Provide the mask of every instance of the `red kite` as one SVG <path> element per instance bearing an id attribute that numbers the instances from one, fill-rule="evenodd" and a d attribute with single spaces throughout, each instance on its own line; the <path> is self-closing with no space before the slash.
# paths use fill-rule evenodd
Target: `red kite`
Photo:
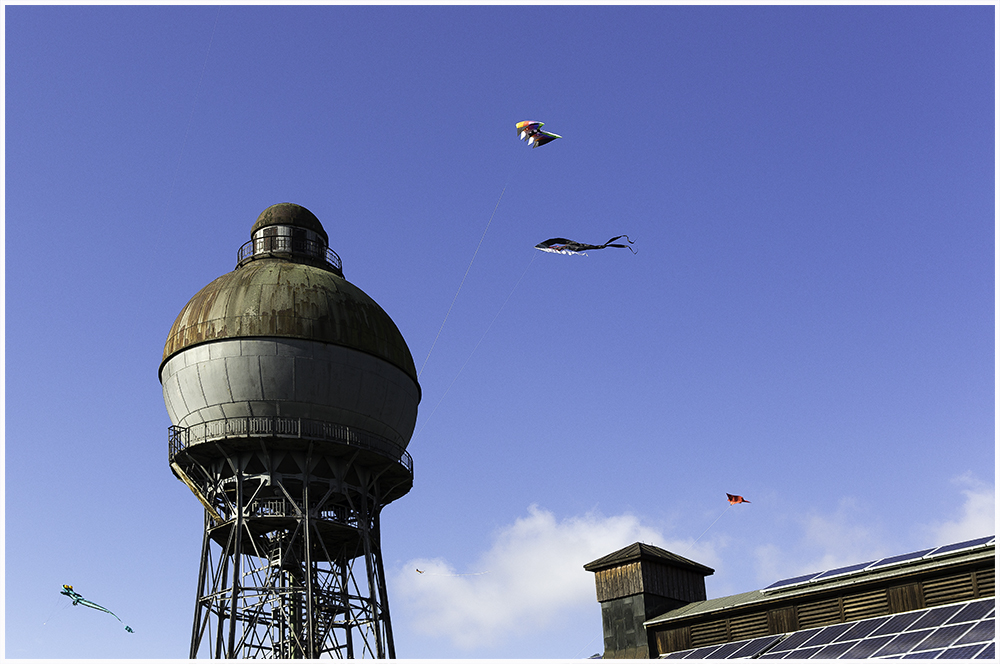
<path id="1" fill-rule="evenodd" d="M 728 500 L 731 505 L 742 503 L 749 503 L 752 501 L 745 500 L 742 496 L 729 494 L 727 493 Z"/>

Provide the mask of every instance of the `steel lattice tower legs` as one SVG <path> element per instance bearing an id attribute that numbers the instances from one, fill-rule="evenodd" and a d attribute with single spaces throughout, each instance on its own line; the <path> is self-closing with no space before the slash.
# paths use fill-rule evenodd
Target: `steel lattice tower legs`
<path id="1" fill-rule="evenodd" d="M 412 486 L 412 473 L 398 462 L 354 449 L 293 441 L 230 440 L 197 446 L 175 453 L 172 465 L 205 504 L 205 527 L 190 648 L 190 657 L 237 658 L 395 658 L 379 534 L 379 514 L 389 495 Z"/>

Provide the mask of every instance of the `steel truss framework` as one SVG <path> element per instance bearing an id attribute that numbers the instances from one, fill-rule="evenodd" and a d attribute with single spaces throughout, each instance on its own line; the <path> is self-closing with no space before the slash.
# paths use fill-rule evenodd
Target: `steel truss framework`
<path id="1" fill-rule="evenodd" d="M 198 444 L 172 453 L 171 466 L 205 505 L 205 528 L 189 657 L 242 658 L 395 658 L 379 534 L 379 517 L 382 506 L 407 492 L 412 485 L 412 472 L 396 460 L 348 446 L 276 438 L 229 440 Z"/>

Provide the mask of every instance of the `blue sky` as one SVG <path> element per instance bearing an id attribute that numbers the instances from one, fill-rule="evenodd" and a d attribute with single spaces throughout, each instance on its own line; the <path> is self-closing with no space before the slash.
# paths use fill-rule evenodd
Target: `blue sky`
<path id="1" fill-rule="evenodd" d="M 201 507 L 167 467 L 166 413 L 156 373 L 167 331 L 180 309 L 203 285 L 231 269 L 257 215 L 272 203 L 298 202 L 320 217 L 351 281 L 377 300 L 399 326 L 419 368 L 423 398 L 413 439 L 414 489 L 383 512 L 383 539 L 397 653 L 400 657 L 585 657 L 602 650 L 600 610 L 585 563 L 640 539 L 713 566 L 709 597 L 756 589 L 786 576 L 992 533 L 994 521 L 995 18 L 992 6 L 919 7 L 534 7 L 4 6 L 5 15 L 5 655 L 10 658 L 186 657 L 201 537 Z M 639 253 L 610 248 L 581 257 L 537 253 L 532 245 L 557 235 L 597 244 L 626 232 Z M 57 592 L 64 582 L 113 609 L 137 630 L 129 636 L 107 615 L 71 607 Z M 564 138 L 533 151 L 515 138 L 515 122 L 538 119 Z M 726 510 L 726 491 L 753 501 Z M 416 576 L 420 564 L 440 576 Z"/>

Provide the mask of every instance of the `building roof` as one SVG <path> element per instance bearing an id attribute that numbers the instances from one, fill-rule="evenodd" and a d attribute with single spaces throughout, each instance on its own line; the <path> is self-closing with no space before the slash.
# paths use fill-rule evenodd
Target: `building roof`
<path id="1" fill-rule="evenodd" d="M 670 552 L 658 547 L 640 542 L 637 542 L 584 565 L 584 569 L 591 572 L 595 572 L 633 562 L 642 561 L 650 561 L 659 562 L 699 573 L 706 576 L 714 573 L 713 569 Z"/>
<path id="2" fill-rule="evenodd" d="M 646 627 L 663 626 L 667 623 L 689 619 L 696 616 L 778 601 L 858 584 L 874 582 L 955 565 L 964 562 L 971 562 L 995 556 L 995 538 L 991 536 L 878 560 L 862 564 L 796 577 L 778 582 L 764 589 L 696 602 L 677 608 L 645 622 Z"/>
<path id="3" fill-rule="evenodd" d="M 777 634 L 662 654 L 661 659 L 809 659 L 917 658 L 970 659 L 995 660 L 995 600 L 992 597 L 802 630 L 793 633 Z"/>

